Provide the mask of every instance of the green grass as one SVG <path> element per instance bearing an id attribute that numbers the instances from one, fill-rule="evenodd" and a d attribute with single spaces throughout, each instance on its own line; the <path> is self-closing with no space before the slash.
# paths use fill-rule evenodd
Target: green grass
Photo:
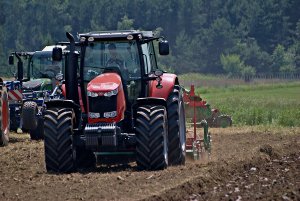
<path id="1" fill-rule="evenodd" d="M 213 87 L 197 88 L 196 92 L 201 94 L 202 98 L 208 101 L 213 108 L 219 108 L 222 113 L 231 115 L 235 125 L 270 125 L 291 127 L 292 126 L 300 126 L 300 82 L 294 82 L 292 83 L 265 84 L 232 86 L 220 88 L 221 87 Z"/>

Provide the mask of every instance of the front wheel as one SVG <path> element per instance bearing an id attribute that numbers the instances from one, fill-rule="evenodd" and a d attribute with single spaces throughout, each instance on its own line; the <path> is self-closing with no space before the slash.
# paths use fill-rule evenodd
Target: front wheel
<path id="1" fill-rule="evenodd" d="M 36 129 L 38 125 L 38 121 L 36 117 L 36 116 L 38 112 L 38 107 L 36 102 L 32 101 L 28 101 L 23 104 L 22 111 L 23 128 L 27 129 L 28 130 L 34 130 Z"/>
<path id="2" fill-rule="evenodd" d="M 45 114 L 44 129 L 44 139 L 45 159 L 46 167 L 47 171 L 60 173 L 64 173 L 73 171 L 75 167 L 75 163 L 74 161 L 72 145 L 73 125 L 74 117 L 73 110 L 68 108 L 51 108 L 46 110 Z"/>
<path id="3" fill-rule="evenodd" d="M 167 115 L 165 106 L 155 105 L 145 105 L 141 106 L 137 109 L 136 128 L 136 137 L 137 141 L 136 150 L 136 158 L 137 164 L 139 169 L 154 170 L 165 169 L 168 165 L 168 160 L 167 129 Z"/>

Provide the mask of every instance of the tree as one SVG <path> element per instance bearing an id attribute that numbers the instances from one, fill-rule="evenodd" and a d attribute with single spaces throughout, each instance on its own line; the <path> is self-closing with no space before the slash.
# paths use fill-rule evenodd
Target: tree
<path id="1" fill-rule="evenodd" d="M 295 56 L 295 52 L 291 48 L 289 51 L 285 51 L 285 49 L 282 45 L 278 45 L 273 52 L 272 57 L 272 66 L 273 72 L 287 72 L 291 73 L 296 71 L 296 65 L 295 61 L 296 57 Z"/>
<path id="2" fill-rule="evenodd" d="M 232 54 L 226 55 L 222 54 L 220 59 L 223 66 L 224 71 L 227 72 L 229 77 L 236 75 L 239 76 L 243 76 L 245 80 L 246 81 L 250 81 L 250 78 L 256 74 L 256 70 L 252 66 L 248 66 L 244 64 L 244 63 L 240 58 L 240 56 L 236 54 Z"/>
<path id="3" fill-rule="evenodd" d="M 240 75 L 244 65 L 242 61 L 240 60 L 240 56 L 235 54 L 231 54 L 227 55 L 222 54 L 220 59 L 221 61 L 221 63 L 225 72 L 227 72 L 229 76 L 236 75 Z"/>
<path id="4" fill-rule="evenodd" d="M 290 51 L 285 52 L 284 57 L 283 65 L 281 66 L 280 67 L 279 71 L 281 72 L 288 73 L 292 73 L 296 72 L 295 58 L 295 54 L 292 50 Z"/>
<path id="5" fill-rule="evenodd" d="M 134 29 L 133 26 L 134 19 L 133 21 L 133 19 L 129 19 L 127 15 L 123 15 L 125 16 L 120 19 L 122 20 L 117 23 L 118 30 L 129 30 Z"/>
<path id="6" fill-rule="evenodd" d="M 232 53 L 236 54 L 240 54 L 241 60 L 243 60 L 246 65 L 249 65 L 255 67 L 257 73 L 269 73 L 272 71 L 271 67 L 272 63 L 272 59 L 270 55 L 259 47 L 254 38 L 248 38 L 242 42 L 238 42 L 232 50 Z"/>
<path id="7" fill-rule="evenodd" d="M 279 44 L 274 50 L 272 56 L 272 72 L 279 72 L 280 67 L 284 65 L 285 61 L 284 56 L 285 58 L 285 51 L 283 46 Z"/>

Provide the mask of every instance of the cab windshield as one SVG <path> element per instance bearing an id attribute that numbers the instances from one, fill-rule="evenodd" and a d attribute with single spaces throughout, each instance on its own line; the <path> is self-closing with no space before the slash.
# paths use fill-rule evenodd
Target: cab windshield
<path id="1" fill-rule="evenodd" d="M 97 41 L 90 43 L 86 48 L 84 59 L 83 70 L 83 75 L 84 81 L 89 81 L 101 74 L 108 69 L 114 69 L 120 72 L 123 79 L 128 80 L 141 77 L 139 56 L 138 55 L 138 50 L 137 46 L 136 41 L 131 41 L 126 40 L 122 41 Z"/>
<path id="2" fill-rule="evenodd" d="M 32 78 L 51 78 L 49 79 L 55 78 L 56 75 L 63 72 L 63 63 L 65 62 L 59 61 L 53 61 L 52 58 L 52 52 L 48 52 L 43 51 L 39 52 L 35 52 L 31 59 L 30 66 L 30 74 Z"/>

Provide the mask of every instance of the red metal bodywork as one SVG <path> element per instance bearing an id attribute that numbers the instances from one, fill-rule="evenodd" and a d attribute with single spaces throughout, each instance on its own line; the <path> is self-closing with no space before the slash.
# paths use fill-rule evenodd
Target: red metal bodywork
<path id="1" fill-rule="evenodd" d="M 2 104 L 2 127 L 1 127 L 3 132 L 5 132 L 2 134 L 6 134 L 8 132 L 9 128 L 9 109 L 7 93 L 5 90 L 5 92 L 1 94 L 0 92 L 0 96 L 2 100 L 0 100 L 2 102 L 1 106 Z"/>
<path id="2" fill-rule="evenodd" d="M 84 105 L 83 104 L 81 92 L 81 88 L 78 86 L 79 101 L 81 110 L 83 112 L 85 112 Z M 61 88 L 63 96 L 66 97 L 66 91 L 65 84 L 62 84 Z"/>
<path id="3" fill-rule="evenodd" d="M 184 102 L 190 106 L 193 107 L 200 107 L 204 108 L 208 107 L 206 105 L 207 102 L 203 100 L 202 99 L 200 96 L 195 94 L 195 92 L 194 85 L 191 85 L 191 88 L 189 92 L 184 91 L 183 98 Z"/>
<path id="4" fill-rule="evenodd" d="M 186 149 L 188 150 L 192 150 L 193 148 L 193 144 L 198 140 L 197 133 L 197 121 L 196 123 L 197 117 L 196 108 L 199 107 L 205 108 L 206 106 L 206 101 L 203 101 L 201 97 L 195 94 L 195 90 L 194 85 L 191 85 L 191 87 L 190 91 L 184 90 L 183 97 L 183 99 L 185 103 L 186 104 L 192 108 L 193 108 L 193 137 L 190 137 L 186 139 Z"/>
<path id="5" fill-rule="evenodd" d="M 176 82 L 177 77 L 175 74 L 165 73 L 161 76 L 161 84 L 163 87 L 159 89 L 159 88 L 156 87 L 158 83 L 156 80 L 150 82 L 149 85 L 149 97 L 160 98 L 164 98 L 166 101 L 173 88 L 175 84 L 175 80 Z"/>
<path id="6" fill-rule="evenodd" d="M 120 76 L 116 73 L 105 73 L 96 77 L 88 83 L 87 87 L 87 91 L 98 93 L 99 97 L 104 95 L 104 93 L 112 91 L 118 88 L 117 101 L 117 108 L 116 113 L 117 111 L 117 116 L 113 118 L 98 118 L 96 119 L 88 118 L 88 123 L 109 122 L 109 123 L 114 122 L 118 122 L 124 119 L 124 115 L 126 107 L 126 104 L 124 92 L 122 85 L 122 81 Z"/>

